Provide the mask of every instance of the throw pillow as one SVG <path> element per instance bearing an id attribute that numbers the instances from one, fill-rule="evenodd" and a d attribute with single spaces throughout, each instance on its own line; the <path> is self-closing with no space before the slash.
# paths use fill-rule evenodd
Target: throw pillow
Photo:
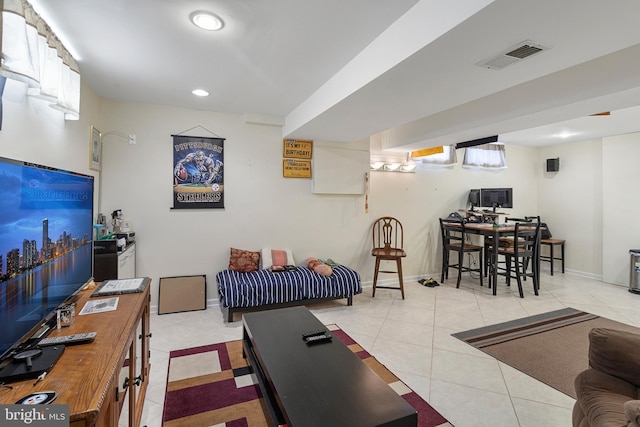
<path id="1" fill-rule="evenodd" d="M 231 248 L 230 253 L 230 257 L 228 269 L 241 272 L 250 272 L 258 270 L 259 266 L 260 256 L 260 252 L 256 251 L 240 250 L 242 249 Z"/>
<path id="2" fill-rule="evenodd" d="M 261 254 L 262 269 L 268 269 L 274 265 L 280 266 L 291 265 L 296 265 L 294 258 L 292 254 L 291 250 L 274 249 L 268 248 L 263 248 Z"/>
<path id="3" fill-rule="evenodd" d="M 625 426 L 630 427 L 640 427 L 640 400 L 631 400 L 624 403 L 624 408 L 627 425 L 626 423 Z"/>

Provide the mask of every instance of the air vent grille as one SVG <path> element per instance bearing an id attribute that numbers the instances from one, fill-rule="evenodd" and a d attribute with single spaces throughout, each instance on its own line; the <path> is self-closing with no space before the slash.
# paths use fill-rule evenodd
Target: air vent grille
<path id="1" fill-rule="evenodd" d="M 519 59 L 523 59 L 534 54 L 542 51 L 543 49 L 534 46 L 526 45 L 526 44 L 518 48 L 505 54 L 505 55 L 515 57 Z"/>
<path id="2" fill-rule="evenodd" d="M 550 48 L 529 40 L 525 40 L 517 45 L 513 46 L 498 54 L 477 63 L 478 66 L 495 70 L 500 70 L 510 65 L 514 64 Z"/>

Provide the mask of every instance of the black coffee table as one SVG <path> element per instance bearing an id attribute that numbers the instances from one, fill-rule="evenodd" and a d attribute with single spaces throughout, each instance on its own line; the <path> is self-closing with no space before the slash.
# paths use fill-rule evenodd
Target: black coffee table
<path id="1" fill-rule="evenodd" d="M 292 307 L 247 314 L 243 314 L 243 351 L 258 378 L 267 411 L 274 425 L 286 424 L 290 427 L 313 426 L 352 427 L 389 426 L 416 427 L 418 413 L 336 337 L 329 342 L 307 345 L 302 338 L 303 332 L 325 328 L 321 322 L 304 307 Z"/>

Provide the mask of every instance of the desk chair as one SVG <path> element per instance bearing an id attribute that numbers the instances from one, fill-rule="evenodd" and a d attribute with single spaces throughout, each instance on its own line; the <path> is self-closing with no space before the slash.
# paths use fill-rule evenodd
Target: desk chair
<path id="1" fill-rule="evenodd" d="M 534 295 L 538 295 L 539 283 L 539 257 L 540 235 L 540 221 L 534 223 L 516 223 L 513 235 L 513 243 L 509 246 L 498 246 L 498 254 L 505 256 L 506 267 L 505 271 L 499 274 L 506 276 L 508 286 L 510 286 L 510 279 L 514 277 L 517 281 L 520 298 L 524 298 L 522 283 L 528 275 L 526 271 L 530 262 L 532 267 L 532 271 L 530 275 L 533 280 Z"/>
<path id="2" fill-rule="evenodd" d="M 402 258 L 406 257 L 406 253 L 403 248 L 403 227 L 399 220 L 392 217 L 386 216 L 378 219 L 374 222 L 372 232 L 373 248 L 371 253 L 375 258 L 375 269 L 373 283 L 373 290 L 372 297 L 375 297 L 376 288 L 393 289 L 400 289 L 403 300 L 405 298 L 403 284 L 402 264 L 401 263 Z M 399 287 L 383 286 L 377 286 L 378 273 L 397 273 L 399 280 Z M 395 261 L 397 270 L 380 270 L 380 261 Z"/>
<path id="3" fill-rule="evenodd" d="M 448 219 L 439 218 L 443 245 L 441 283 L 448 277 L 450 268 L 456 268 L 458 272 L 456 288 L 460 286 L 462 272 L 478 272 L 480 277 L 480 285 L 483 286 L 483 253 L 484 247 L 468 243 L 464 226 L 466 220 L 458 221 L 452 221 Z M 470 253 L 477 253 L 479 258 L 478 267 L 477 269 L 472 268 L 470 264 L 467 268 L 463 265 L 464 255 Z M 451 265 L 450 258 L 451 252 L 457 252 L 457 263 Z"/>
<path id="4" fill-rule="evenodd" d="M 549 256 L 540 254 L 540 261 L 550 262 L 550 272 L 553 277 L 554 273 L 554 261 L 557 260 L 561 261 L 562 274 L 565 272 L 565 240 L 561 239 L 547 238 L 549 239 L 541 239 L 540 244 L 544 245 L 549 247 Z M 561 252 L 559 257 L 555 257 L 554 252 L 554 246 L 560 246 Z"/>

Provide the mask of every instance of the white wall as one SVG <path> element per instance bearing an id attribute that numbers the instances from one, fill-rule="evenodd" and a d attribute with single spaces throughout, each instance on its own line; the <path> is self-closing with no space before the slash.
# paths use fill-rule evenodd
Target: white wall
<path id="1" fill-rule="evenodd" d="M 97 175 L 102 180 L 100 205 L 103 214 L 120 208 L 132 223 L 137 236 L 137 275 L 152 277 L 152 305 L 157 303 L 158 278 L 178 275 L 207 274 L 209 299 L 216 299 L 215 274 L 227 266 L 230 247 L 255 250 L 268 246 L 292 249 L 299 263 L 310 256 L 330 257 L 359 271 L 365 284 L 373 277 L 373 260 L 370 254 L 370 225 L 379 215 L 397 216 L 405 225 L 407 258 L 403 264 L 407 280 L 440 275 L 440 242 L 437 218 L 464 206 L 469 188 L 510 186 L 514 188 L 514 207 L 508 214 L 515 216 L 539 213 L 553 225 L 556 235 L 566 230 L 571 250 L 589 252 L 589 262 L 575 264 L 581 255 L 569 255 L 569 266 L 576 272 L 601 275 L 600 205 L 599 165 L 589 163 L 599 158 L 599 142 L 586 143 L 578 148 L 560 146 L 541 150 L 528 147 L 507 146 L 508 169 L 498 172 L 463 169 L 460 165 L 450 168 L 419 168 L 415 174 L 372 172 L 370 182 L 369 213 L 364 212 L 364 195 L 312 195 L 311 180 L 282 178 L 282 141 L 281 128 L 244 123 L 241 115 L 215 113 L 152 105 L 124 103 L 97 98 L 90 88 L 83 86 L 80 122 L 64 122 L 62 115 L 36 100 L 13 101 L 10 92 L 4 99 L 5 121 L 0 137 L 0 155 Z M 172 135 L 200 125 L 225 139 L 225 210 L 172 210 Z M 103 132 L 103 168 L 100 174 L 88 169 L 89 127 L 93 124 Z M 542 158 L 561 156 L 561 170 L 552 180 L 542 174 Z M 590 191 L 574 200 L 569 196 L 581 187 L 571 183 L 570 176 L 588 180 Z M 574 220 L 561 221 L 565 211 L 580 210 L 588 225 L 573 227 Z M 185 133 L 199 136 L 209 136 L 206 130 L 197 128 Z M 585 235 L 583 228 L 592 236 L 574 246 L 573 240 Z M 129 145 L 128 134 L 136 134 L 137 144 Z M 572 165 L 574 155 L 579 161 Z"/>
<path id="2" fill-rule="evenodd" d="M 596 278 L 602 278 L 602 193 L 603 166 L 602 161 L 602 142 L 597 140 L 557 145 L 538 149 L 536 166 L 539 180 L 537 197 L 539 201 L 539 210 L 542 220 L 548 224 L 554 238 L 565 239 L 565 261 L 567 270 Z M 546 172 L 546 158 L 560 158 L 560 167 L 558 172 Z"/>
<path id="3" fill-rule="evenodd" d="M 603 180 L 602 224 L 603 234 L 603 255 L 602 260 L 604 281 L 628 286 L 630 278 L 630 249 L 640 249 L 640 222 L 637 218 L 640 211 L 640 190 L 638 173 L 640 169 L 640 133 L 604 138 L 602 146 Z"/>
<path id="4" fill-rule="evenodd" d="M 152 105 L 133 104 L 104 101 L 103 132 L 136 133 L 136 145 L 129 145 L 125 138 L 115 136 L 103 139 L 103 189 L 102 210 L 107 214 L 118 208 L 130 220 L 136 233 L 138 274 L 156 278 L 180 275 L 207 274 L 208 297 L 216 298 L 215 273 L 227 267 L 230 247 L 259 251 L 263 247 L 290 248 L 299 263 L 311 256 L 332 258 L 361 270 L 364 263 L 360 252 L 353 250 L 354 245 L 363 245 L 367 233 L 368 219 L 363 210 L 364 196 L 311 195 L 311 181 L 307 179 L 286 179 L 282 177 L 282 140 L 280 127 L 245 124 L 240 115 L 205 112 Z M 211 136 L 206 129 L 226 139 L 224 146 L 225 209 L 172 210 L 172 136 L 197 126 L 202 126 L 183 134 L 198 136 Z"/>
<path id="5" fill-rule="evenodd" d="M 537 211 L 536 190 L 536 172 L 531 160 L 535 158 L 535 149 L 523 147 L 508 147 L 509 169 L 498 173 L 463 170 L 459 165 L 452 169 L 421 169 L 415 174 L 372 172 L 370 182 L 369 213 L 364 213 L 364 195 L 320 195 L 311 193 L 311 180 L 282 178 L 282 140 L 280 128 L 243 123 L 242 116 L 151 105 L 124 103 L 103 100 L 101 121 L 104 133 L 117 132 L 103 139 L 103 180 L 102 211 L 106 214 L 119 208 L 132 223 L 136 233 L 138 274 L 154 278 L 198 274 L 207 274 L 209 298 L 216 298 L 215 273 L 227 267 L 230 247 L 253 250 L 269 247 L 291 248 L 299 264 L 309 257 L 330 258 L 359 270 L 364 282 L 370 281 L 373 274 L 373 259 L 370 255 L 370 225 L 378 216 L 389 215 L 398 217 L 405 226 L 407 258 L 404 263 L 404 273 L 407 278 L 440 274 L 438 217 L 464 206 L 469 188 L 483 186 L 513 186 L 515 197 L 513 212 L 531 213 Z M 185 133 L 197 136 L 211 136 L 204 128 L 226 139 L 224 151 L 225 171 L 225 210 L 172 210 L 172 136 L 197 126 L 201 127 Z M 137 145 L 130 145 L 124 135 L 136 133 Z"/>

